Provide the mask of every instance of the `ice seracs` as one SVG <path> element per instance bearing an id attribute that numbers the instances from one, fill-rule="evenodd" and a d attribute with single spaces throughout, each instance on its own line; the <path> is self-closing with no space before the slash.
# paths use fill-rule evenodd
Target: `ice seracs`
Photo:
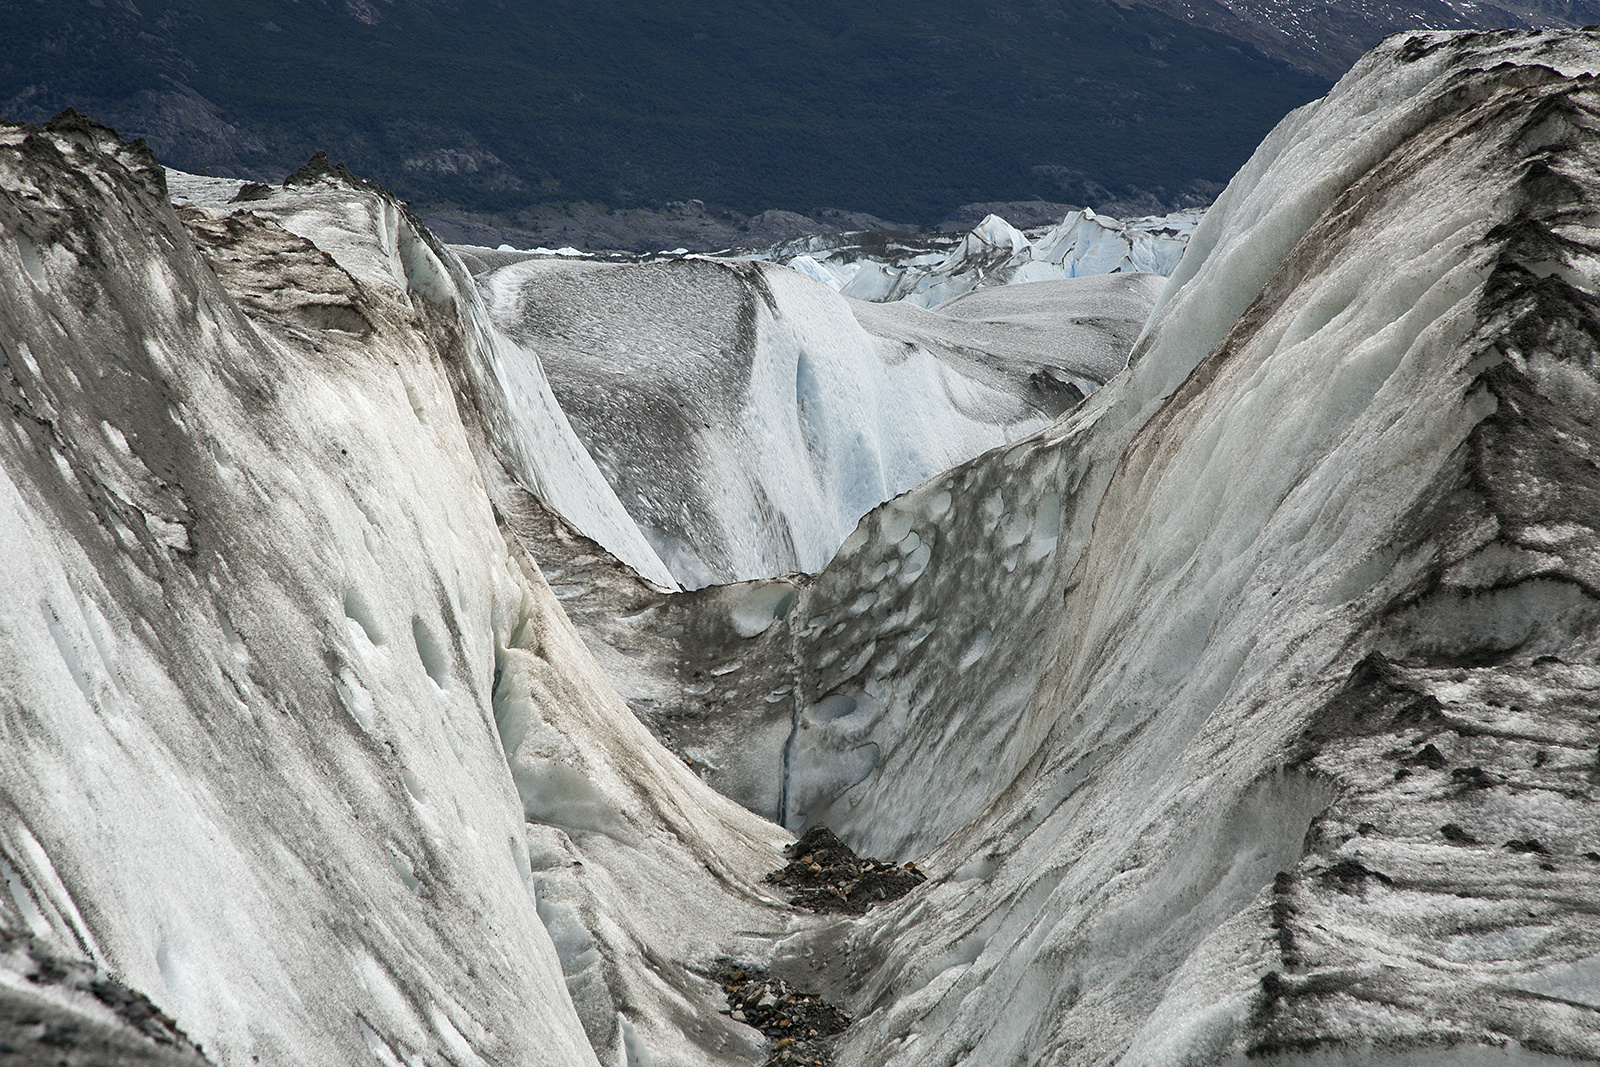
<path id="1" fill-rule="evenodd" d="M 1022 232 L 994 214 L 950 245 L 934 237 L 884 234 L 825 236 L 796 240 L 773 250 L 766 255 L 853 298 L 873 302 L 904 302 L 930 309 L 974 289 L 1124 272 L 1170 275 L 1176 267 L 1187 240 L 1204 213 L 1202 208 L 1122 221 L 1085 209 L 1070 214 L 1056 226 Z"/>

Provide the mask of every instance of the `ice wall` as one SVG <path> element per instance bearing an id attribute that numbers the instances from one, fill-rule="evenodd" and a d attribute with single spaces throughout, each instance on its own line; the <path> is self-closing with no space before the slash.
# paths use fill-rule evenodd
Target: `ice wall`
<path id="1" fill-rule="evenodd" d="M 1424 1063 L 1442 1045 L 1460 1062 L 1499 1062 L 1501 1045 L 1594 1059 L 1599 1006 L 1581 977 L 1600 948 L 1588 903 L 1600 873 L 1590 774 L 1597 623 L 1592 547 L 1600 486 L 1584 465 L 1597 431 L 1594 199 L 1596 35 L 1420 35 L 1386 42 L 1323 100 L 1285 119 L 1208 213 L 1126 373 L 1048 430 L 958 468 L 873 512 L 796 604 L 797 728 L 785 751 L 788 821 L 821 819 L 869 852 L 912 856 L 942 873 L 929 891 L 863 923 L 854 950 L 885 960 L 869 979 L 837 979 L 864 1015 L 847 1037 L 841 1063 L 1221 1063 L 1248 1056 L 1297 1063 L 1308 1048 Z M 824 974 L 803 938 L 793 950 L 796 971 Z"/>
<path id="2" fill-rule="evenodd" d="M 686 964 L 742 948 L 741 932 L 783 928 L 787 912 L 757 886 L 785 835 L 713 793 L 649 738 L 588 655 L 533 561 L 497 515 L 526 468 L 493 446 L 492 356 L 471 336 L 472 296 L 387 194 L 331 176 L 236 202 L 196 194 L 175 214 L 161 170 L 143 147 L 70 115 L 47 128 L 0 126 L 0 561 L 9 591 L 0 604 L 0 928 L 23 931 L 60 956 L 85 956 L 150 997 L 219 1064 L 744 1062 L 756 1041 L 716 1014 L 717 991 Z"/>
<path id="3" fill-rule="evenodd" d="M 602 530 L 619 515 L 558 426 L 540 423 L 544 392 L 496 363 L 545 350 L 495 333 L 464 275 L 386 194 L 333 172 L 269 191 L 180 179 L 178 214 L 149 154 L 80 119 L 0 131 L 0 666 L 0 930 L 24 930 L 55 959 L 83 956 L 149 995 L 219 1063 L 752 1063 L 770 1048 L 728 1016 L 706 966 L 721 956 L 757 964 L 848 1009 L 840 1064 L 1550 1063 L 1599 1061 L 1600 847 L 1593 789 L 1600 717 L 1600 307 L 1599 34 L 1412 34 L 1383 44 L 1325 99 L 1284 120 L 1205 217 L 1125 372 L 1045 428 L 954 466 L 868 513 L 821 572 L 675 593 L 619 561 L 539 495 L 588 494 Z M 605 387 L 659 398 L 663 420 L 774 410 L 759 374 L 798 392 L 800 359 L 831 351 L 843 368 L 936 364 L 986 330 L 983 370 L 943 380 L 952 411 L 1015 399 L 1028 347 L 1048 336 L 1089 385 L 1106 346 L 1041 313 L 1031 285 L 976 290 L 932 315 L 910 304 L 837 317 L 838 298 L 799 272 L 693 264 L 659 271 L 643 304 L 637 274 L 551 273 L 565 284 L 610 286 L 647 315 L 537 318 L 560 301 L 530 301 L 515 321 L 543 346 L 577 329 L 633 345 L 678 304 L 683 388 L 650 376 L 663 353 L 562 340 L 617 360 Z M 707 789 L 706 781 L 793 828 L 825 821 L 864 851 L 921 862 L 929 882 L 860 918 L 821 919 L 787 908 L 759 882 L 787 834 Z M 557 459 L 516 452 L 516 420 L 541 424 Z M 1094 290 L 1101 302 L 1149 300 L 1147 275 Z M 761 450 L 722 442 L 725 453 L 763 472 Z"/>
<path id="4" fill-rule="evenodd" d="M 865 511 L 947 467 L 1036 429 L 1117 372 L 1155 294 L 1144 274 L 1087 291 L 1047 287 L 1006 318 L 974 307 L 966 317 L 876 314 L 789 270 L 758 263 L 697 258 L 646 264 L 603 264 L 529 259 L 484 272 L 476 278 L 499 328 L 550 374 L 556 395 L 620 499 L 679 581 L 690 587 L 822 568 Z"/>
<path id="5" fill-rule="evenodd" d="M 1176 269 L 1185 245 L 1205 211 L 1197 209 L 1122 221 L 1086 209 L 1070 214 L 1054 227 L 1024 233 L 992 214 L 945 251 L 917 247 L 914 237 L 907 248 L 885 241 L 882 248 L 854 243 L 848 238 L 818 238 L 781 247 L 775 254 L 778 261 L 857 300 L 885 303 L 902 302 L 926 308 L 933 308 L 968 292 L 1014 284 L 1122 273 L 1151 273 L 1168 276 Z"/>
<path id="6" fill-rule="evenodd" d="M 425 292 L 433 300 L 462 305 L 456 324 L 492 440 L 517 477 L 570 520 L 645 577 L 672 588 L 676 583 L 616 498 L 556 400 L 540 361 L 496 330 L 464 268 L 388 195 L 335 178 L 311 177 L 304 183 L 242 202 L 250 210 L 313 242 L 353 277 L 368 286 Z M 174 204 L 223 211 L 239 209 L 232 201 L 243 185 L 235 180 L 205 178 L 170 170 L 166 171 Z"/>
<path id="7" fill-rule="evenodd" d="M 1594 35 L 1420 35 L 1389 42 L 1325 100 L 1284 121 L 1202 223 L 1126 373 L 1050 428 L 955 468 L 873 511 L 819 575 L 642 601 L 574 559 L 566 603 L 640 712 L 708 779 L 793 827 L 825 821 L 867 853 L 919 860 L 937 874 L 926 889 L 839 932 L 803 929 L 781 944 L 775 968 L 858 1012 L 841 1050 L 842 1063 L 1506 1063 L 1596 1059 L 1593 900 L 1600 853 L 1589 781 L 1596 744 L 1594 475 L 1596 339 Z M 780 767 L 777 795 L 753 785 Z"/>

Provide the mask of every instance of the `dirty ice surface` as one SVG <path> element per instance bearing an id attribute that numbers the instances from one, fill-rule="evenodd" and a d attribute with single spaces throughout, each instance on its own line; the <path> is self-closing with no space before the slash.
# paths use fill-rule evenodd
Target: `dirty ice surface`
<path id="1" fill-rule="evenodd" d="M 786 941 L 775 965 L 815 977 L 863 1013 L 843 1038 L 843 1064 L 984 1062 L 1539 1064 L 1600 1059 L 1593 975 L 1599 953 L 1600 827 L 1594 796 L 1600 645 L 1596 364 L 1595 146 L 1600 140 L 1596 35 L 1414 35 L 1379 48 L 1327 99 L 1292 115 L 1266 141 L 1200 226 L 1126 372 L 1048 428 L 963 464 L 872 510 L 821 573 L 664 598 L 615 623 L 596 622 L 578 586 L 567 603 L 642 718 L 678 744 L 703 778 L 794 830 L 827 824 L 863 853 L 932 862 L 943 872 L 904 904 L 867 916 L 842 948 L 818 931 Z M 995 321 L 1028 285 L 981 290 L 937 310 L 974 302 Z M 922 310 L 892 303 L 870 311 L 915 324 Z"/>
<path id="2" fill-rule="evenodd" d="M 294 198 L 281 195 L 231 204 L 241 185 L 235 181 L 205 178 L 168 170 L 167 174 L 174 204 L 219 212 L 249 210 L 314 243 L 362 285 L 416 290 L 463 303 L 461 344 L 474 353 L 473 370 L 494 380 L 496 387 L 486 392 L 492 406 L 483 415 L 501 426 L 495 440 L 506 450 L 518 476 L 584 532 L 650 580 L 670 586 L 675 581 L 616 498 L 558 404 L 541 365 L 495 329 L 463 267 L 452 255 L 418 252 L 416 224 L 404 218 L 403 209 L 388 198 L 347 194 Z"/>
<path id="3" fill-rule="evenodd" d="M 475 277 L 496 329 L 545 372 L 564 411 L 618 497 L 677 581 L 688 587 L 820 569 L 868 509 L 957 463 L 1040 428 L 1120 370 L 1156 296 L 1161 279 L 1145 273 L 1018 287 L 1015 296 L 932 313 L 906 304 L 887 309 L 846 299 L 793 271 L 759 262 L 693 257 L 649 263 L 583 263 L 529 257 L 483 271 Z"/>
<path id="4" fill-rule="evenodd" d="M 873 511 L 793 605 L 796 729 L 768 759 L 784 767 L 786 824 L 825 823 L 863 853 L 915 857 L 948 873 L 912 903 L 865 920 L 852 946 L 885 961 L 846 1001 L 868 1010 L 846 1036 L 846 1064 L 1349 1062 L 1488 1064 L 1600 1059 L 1592 960 L 1600 953 L 1600 822 L 1593 785 L 1600 655 L 1597 336 L 1596 146 L 1600 140 L 1596 34 L 1395 37 L 1371 54 L 1326 99 L 1293 113 L 1271 134 L 1199 225 L 1127 372 L 1047 429 L 944 474 Z"/>
<path id="5" fill-rule="evenodd" d="M 218 1064 L 613 1063 L 749 1063 L 760 1042 L 717 1014 L 721 993 L 680 964 L 658 980 L 644 961 L 748 954 L 745 931 L 782 931 L 789 912 L 757 879 L 780 862 L 785 833 L 717 795 L 650 739 L 586 651 L 529 553 L 495 517 L 520 481 L 573 489 L 601 515 L 609 493 L 562 421 L 546 428 L 539 456 L 512 446 L 520 422 L 504 413 L 517 382 L 499 377 L 470 280 L 394 200 L 374 190 L 319 178 L 233 204 L 242 184 L 163 173 L 145 149 L 76 118 L 45 130 L 0 125 L 0 569 L 8 585 L 0 607 L 0 924 L 61 958 L 85 957 L 149 997 Z M 19 1003 L 0 967 L 0 1012 Z"/>

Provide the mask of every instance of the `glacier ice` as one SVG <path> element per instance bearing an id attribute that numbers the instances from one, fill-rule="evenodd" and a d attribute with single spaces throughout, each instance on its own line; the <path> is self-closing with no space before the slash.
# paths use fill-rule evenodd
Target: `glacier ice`
<path id="1" fill-rule="evenodd" d="M 80 119 L 0 131 L 0 547 L 8 588 L 0 603 L 0 929 L 144 992 L 219 1063 L 759 1063 L 771 1046 L 725 1011 L 715 967 L 734 959 L 836 1002 L 855 1018 L 836 1045 L 838 1064 L 1526 1064 L 1600 1061 L 1598 772 L 1600 273 L 1600 33 L 1403 34 L 1370 53 L 1328 96 L 1284 119 L 1195 228 L 1177 270 L 972 288 L 935 308 L 854 303 L 796 270 L 685 259 L 630 273 L 594 261 L 514 256 L 474 278 L 382 191 L 333 176 L 231 204 L 239 185 L 161 172 L 146 151 Z M 1000 440 L 833 529 L 843 542 L 812 572 L 675 590 L 672 543 L 642 530 L 618 473 L 665 494 L 672 464 L 561 409 L 606 399 L 566 332 L 589 330 L 612 381 L 743 419 L 798 391 L 801 358 L 835 360 L 832 384 L 869 370 L 881 448 L 970 411 Z M 930 879 L 903 899 L 845 920 L 795 911 L 765 882 L 794 830 L 823 822 L 864 854 L 918 862 Z M 810 457 L 723 439 L 726 482 L 805 473 Z M 854 470 L 840 421 L 817 426 L 836 498 Z M 1036 373 L 1064 413 L 1007 424 Z M 688 553 L 736 541 L 733 519 L 680 535 Z M 1124 372 L 1107 377 L 1122 332 L 1156 304 Z M 684 340 L 677 379 L 635 343 Z M 1050 311 L 1070 291 L 1108 312 L 1100 324 Z M 16 1009 L 19 969 L 0 959 L 0 1009 Z M 704 480 L 688 431 L 665 453 Z M 933 404 L 904 366 L 945 373 Z M 737 349 L 741 321 L 768 340 Z M 991 224 L 987 246 L 1019 249 Z"/>
<path id="2" fill-rule="evenodd" d="M 309 188 L 287 187 L 265 200 L 250 200 L 250 211 L 313 243 L 363 285 L 424 293 L 435 302 L 459 299 L 469 305 L 461 320 L 463 335 L 457 342 L 479 356 L 469 362 L 472 372 L 487 377 L 481 394 L 492 407 L 479 414 L 496 426 L 493 439 L 507 454 L 519 478 L 646 578 L 671 586 L 675 583 L 596 470 L 591 455 L 573 433 L 537 360 L 526 359 L 475 304 L 478 298 L 461 265 L 441 249 L 431 249 L 419 236 L 420 224 L 406 217 L 398 203 L 324 179 Z M 168 170 L 167 176 L 175 205 L 227 213 L 241 182 L 198 177 Z M 316 309 L 324 315 L 325 300 Z"/>
<path id="3" fill-rule="evenodd" d="M 209 1061 L 179 1030 L 172 1019 L 142 995 L 126 987 L 92 960 L 56 954 L 29 934 L 11 931 L 0 934 L 0 1035 L 8 1063 L 26 1064 L 55 1062 L 140 1063 L 169 1067 L 203 1067 Z"/>
<path id="4" fill-rule="evenodd" d="M 1594 654 L 1588 525 L 1563 517 L 1596 482 L 1573 463 L 1593 439 L 1594 293 L 1565 280 L 1591 277 L 1590 217 L 1575 206 L 1594 196 L 1593 37 L 1420 36 L 1390 41 L 1325 99 L 1284 120 L 1206 216 L 1125 374 L 1048 430 L 927 484 L 894 505 L 928 513 L 949 508 L 932 561 L 906 593 L 874 603 L 881 620 L 798 652 L 802 694 L 867 693 L 879 719 L 819 740 L 813 763 L 844 762 L 866 742 L 879 748 L 874 774 L 819 805 L 818 815 L 860 848 L 927 853 L 948 880 L 860 939 L 886 961 L 854 996 L 880 1008 L 852 1031 L 845 1063 L 1061 1060 L 1201 1063 L 1375 1040 L 1387 1048 L 1477 1043 L 1484 1032 L 1582 1058 L 1596 1056 L 1592 1009 L 1510 996 L 1502 973 L 1587 957 L 1596 929 L 1569 886 L 1593 883 L 1596 824 L 1580 777 L 1595 736 L 1545 751 L 1544 772 L 1519 731 L 1465 711 L 1483 692 L 1552 688 L 1540 707 L 1553 725 L 1592 710 L 1592 694 L 1563 673 Z M 796 606 L 803 618 L 853 600 L 891 553 L 868 521 Z M 1497 928 L 1540 930 L 1496 967 L 1439 970 L 1440 939 L 1490 913 Z M 1468 579 L 1478 554 L 1551 547 L 1539 532 L 1563 526 L 1562 554 L 1514 588 Z M 1060 499 L 1053 552 L 1028 568 L 1029 505 Z M 1464 854 L 1438 828 L 1469 812 L 1486 847 Z M 910 656 L 885 637 L 937 612 L 938 627 Z M 1398 774 L 1431 737 L 1450 741 L 1444 768 Z M 1550 849 L 1549 872 L 1504 843 L 1527 833 Z M 896 662 L 880 679 L 848 658 L 856 648 Z M 1452 676 L 1479 694 L 1448 704 L 1435 687 Z M 968 746 L 981 736 L 988 764 L 976 771 Z M 994 560 L 979 585 L 968 561 Z"/>
<path id="5" fill-rule="evenodd" d="M 1439 1013 L 1476 1012 L 1487 1032 L 1594 1057 L 1590 1010 L 1544 999 L 1536 1012 L 1497 976 L 1508 967 L 1561 976 L 1593 954 L 1593 927 L 1566 885 L 1593 885 L 1594 822 L 1578 785 L 1597 737 L 1568 730 L 1593 704 L 1589 661 L 1597 626 L 1584 568 L 1593 527 L 1569 511 L 1593 477 L 1541 444 L 1502 446 L 1502 398 L 1554 415 L 1531 383 L 1574 406 L 1559 440 L 1592 441 L 1593 350 L 1589 217 L 1581 211 L 1593 111 L 1577 73 L 1594 60 L 1586 37 L 1422 37 L 1391 42 L 1325 101 L 1285 121 L 1209 213 L 1126 373 L 1051 428 L 952 470 L 868 515 L 821 574 L 797 583 L 786 621 L 753 638 L 715 635 L 716 602 L 652 608 L 681 614 L 678 669 L 700 677 L 686 688 L 633 666 L 611 676 L 718 787 L 795 828 L 820 819 L 869 853 L 922 856 L 948 873 L 917 902 L 863 923 L 850 945 L 882 963 L 871 978 L 835 981 L 850 1003 L 874 1009 L 845 1038 L 844 1062 L 1068 1061 L 1209 1062 L 1380 1042 L 1393 1063 L 1430 1046 L 1478 1043 L 1478 1023 L 1437 1024 Z M 1495 917 L 1480 938 L 1518 945 L 1513 963 L 1431 977 L 1428 943 L 1452 922 L 1469 928 L 1482 907 Z M 1484 873 L 1459 897 L 1460 845 L 1442 830 L 1471 810 Z M 1456 737 L 1424 794 L 1409 768 L 1431 738 Z M 1575 502 L 1503 536 L 1503 524 L 1547 495 L 1547 483 Z M 805 974 L 833 955 L 822 938 L 798 937 L 786 962 Z M 599 646 L 627 641 L 592 609 L 574 604 Z M 793 714 L 787 724 L 737 676 L 750 670 Z M 1533 692 L 1554 732 L 1524 738 Z M 1464 1062 L 1517 1062 L 1518 1052 L 1443 1052 Z M 749 787 L 774 762 L 784 769 L 778 795 Z M 1540 760 L 1553 779 L 1512 774 Z M 1358 705 L 1373 724 L 1340 727 Z M 1363 945 L 1416 944 L 1398 957 Z M 1554 465 L 1524 474 L 1511 456 Z"/>
<path id="6" fill-rule="evenodd" d="M 1205 211 L 1199 208 L 1123 221 L 1085 209 L 1068 214 L 1058 225 L 1024 232 L 991 214 L 961 238 L 907 237 L 898 242 L 892 234 L 818 236 L 789 242 L 762 254 L 855 299 L 879 303 L 900 302 L 931 309 L 975 290 L 1021 283 L 1068 279 L 1118 273 L 1149 273 L 1168 276 L 1176 269 L 1186 243 Z"/>
<path id="7" fill-rule="evenodd" d="M 821 569 L 866 510 L 962 460 L 1037 429 L 1117 372 L 1157 293 L 1150 275 L 1134 274 L 1033 288 L 1006 314 L 985 314 L 981 304 L 953 316 L 904 306 L 910 316 L 847 300 L 795 272 L 757 262 L 695 257 L 642 264 L 571 263 L 529 258 L 488 268 L 475 277 L 498 332 L 523 354 L 523 366 L 541 370 L 618 498 L 677 581 L 689 587 Z M 584 520 L 550 501 L 587 533 Z"/>
<path id="8" fill-rule="evenodd" d="M 293 223 L 344 254 L 344 261 L 268 217 L 272 199 L 238 209 L 167 206 L 165 177 L 144 151 L 82 121 L 44 131 L 9 126 L 0 138 L 4 227 L 49 250 L 40 287 L 10 252 L 0 300 L 7 365 L 0 546 L 5 567 L 1 850 L 13 875 L 0 916 L 70 955 L 86 954 L 150 996 L 219 1062 L 592 1062 L 621 1048 L 623 1021 L 640 1041 L 671 1047 L 690 1023 L 640 1005 L 713 996 L 705 981 L 680 972 L 685 991 L 595 986 L 561 918 L 593 904 L 584 869 L 654 870 L 661 883 L 749 886 L 693 922 L 639 902 L 613 929 L 590 934 L 612 961 L 638 957 L 639 924 L 662 933 L 655 947 L 682 959 L 736 930 L 782 926 L 782 913 L 754 884 L 785 835 L 715 795 L 652 742 L 593 664 L 536 567 L 497 523 L 482 471 L 507 479 L 483 433 L 489 351 L 465 346 L 476 291 L 436 265 L 448 262 L 381 196 L 331 183 L 275 193 Z M 731 1024 L 711 1027 L 731 1049 L 750 1045 Z"/>

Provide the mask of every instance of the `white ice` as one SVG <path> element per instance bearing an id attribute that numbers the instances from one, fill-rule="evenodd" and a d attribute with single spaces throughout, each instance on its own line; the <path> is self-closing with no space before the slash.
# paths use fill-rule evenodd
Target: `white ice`
<path id="1" fill-rule="evenodd" d="M 899 251 L 885 255 L 841 241 L 817 242 L 805 252 L 780 254 L 779 261 L 855 299 L 874 302 L 905 302 L 929 309 L 976 289 L 1038 281 L 1047 281 L 1124 272 L 1170 275 L 1176 268 L 1184 246 L 1205 212 L 1195 209 L 1122 221 L 1086 209 L 1069 214 L 1056 226 L 1024 233 L 994 214 L 987 217 L 945 254 L 908 256 Z"/>
<path id="2" fill-rule="evenodd" d="M 506 450 L 517 475 L 558 511 L 646 578 L 672 587 L 674 580 L 610 490 L 552 394 L 542 365 L 496 329 L 479 303 L 477 290 L 460 264 L 448 255 L 441 256 L 419 237 L 415 222 L 390 201 L 325 182 L 308 190 L 285 188 L 267 201 L 250 201 L 248 209 L 313 242 L 365 285 L 398 292 L 409 306 L 411 289 L 461 305 L 470 369 L 485 376 L 485 396 L 498 403 L 481 415 L 497 424 L 494 441 Z M 167 176 L 174 203 L 226 211 L 241 182 L 202 178 L 168 169 Z"/>
<path id="3" fill-rule="evenodd" d="M 522 260 L 476 277 L 497 328 L 551 376 L 557 394 L 618 496 L 678 581 L 690 587 L 821 568 L 866 510 L 953 464 L 1042 427 L 1062 404 L 1029 379 L 1046 368 L 1087 394 L 1117 370 L 1155 292 L 1137 275 L 1112 293 L 1036 289 L 1015 314 L 944 317 L 916 310 L 917 322 L 881 314 L 797 273 L 765 264 L 700 258 L 651 264 L 576 264 Z"/>
<path id="4" fill-rule="evenodd" d="M 240 213 L 201 179 L 171 181 L 196 212 L 181 226 L 137 151 L 101 134 L 35 134 L 50 143 L 44 161 L 0 144 L 0 221 L 7 233 L 54 233 L 37 285 L 11 239 L 0 243 L 0 340 L 10 407 L 0 438 L 0 635 L 2 926 L 27 929 L 66 954 L 89 956 L 156 1000 L 219 1063 L 618 1063 L 626 1055 L 663 1064 L 747 1059 L 755 1044 L 716 1014 L 714 990 L 685 970 L 653 983 L 641 949 L 678 959 L 743 951 L 735 931 L 782 927 L 785 912 L 754 881 L 777 861 L 782 832 L 714 794 L 650 739 L 590 658 L 535 565 L 499 524 L 484 483 L 495 459 L 483 432 L 516 433 L 465 404 L 495 388 L 493 340 L 471 336 L 475 294 L 385 197 L 331 183 L 277 191 Z M 344 299 L 371 332 L 314 326 L 286 312 Z M 234 281 L 230 292 L 196 253 L 191 233 L 228 233 L 217 268 Z M 564 421 L 544 430 L 543 470 L 582 481 L 560 455 Z M 597 944 L 628 975 L 613 985 L 584 953 Z M 276 220 L 315 236 L 323 250 L 300 244 Z M 49 196 L 24 200 L 14 190 L 49 186 Z M 57 224 L 92 203 L 84 226 Z M 649 899 L 665 883 L 682 903 Z M 19 411 L 53 411 L 50 428 Z M 120 299 L 78 300 L 91 287 Z M 591 501 L 609 491 L 590 474 Z M 508 447 L 506 469 L 527 474 Z M 676 1017 L 666 1007 L 707 1001 Z"/>

